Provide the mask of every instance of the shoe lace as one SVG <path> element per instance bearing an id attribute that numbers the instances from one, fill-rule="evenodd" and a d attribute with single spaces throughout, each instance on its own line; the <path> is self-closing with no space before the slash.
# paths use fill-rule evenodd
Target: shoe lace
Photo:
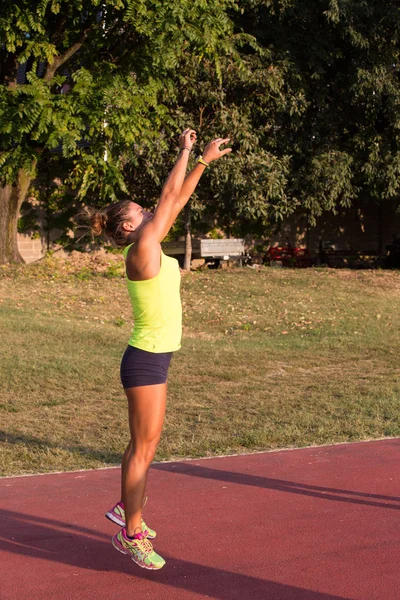
<path id="1" fill-rule="evenodd" d="M 136 540 L 140 550 L 145 554 L 147 555 L 151 553 L 153 551 L 153 547 L 151 543 L 147 538 L 144 538 L 140 540 L 138 539 Z"/>

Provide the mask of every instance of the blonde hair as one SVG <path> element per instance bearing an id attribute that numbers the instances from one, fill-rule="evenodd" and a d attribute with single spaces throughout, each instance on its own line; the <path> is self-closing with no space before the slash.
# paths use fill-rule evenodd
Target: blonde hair
<path id="1" fill-rule="evenodd" d="M 96 211 L 91 212 L 90 217 L 89 217 L 91 230 L 94 235 L 100 235 L 104 233 L 107 237 L 111 239 L 119 246 L 124 246 L 126 242 L 127 234 L 121 225 L 129 219 L 129 209 L 132 202 L 129 198 L 112 204 L 106 208 Z"/>

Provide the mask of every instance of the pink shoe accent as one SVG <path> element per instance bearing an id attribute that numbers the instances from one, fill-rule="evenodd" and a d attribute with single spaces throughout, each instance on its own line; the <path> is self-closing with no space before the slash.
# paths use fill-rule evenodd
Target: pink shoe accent
<path id="1" fill-rule="evenodd" d="M 113 535 L 112 542 L 113 546 L 120 552 L 124 554 L 128 554 L 126 550 L 119 540 L 117 535 L 115 535 L 114 537 Z"/>
<path id="2" fill-rule="evenodd" d="M 146 534 L 145 536 L 144 532 L 139 532 L 133 535 L 135 536 L 131 537 L 130 537 L 127 535 L 126 528 L 123 528 L 122 531 L 122 535 L 127 541 L 131 541 L 135 539 L 142 540 L 142 539 L 146 539 Z"/>
<path id="3" fill-rule="evenodd" d="M 116 524 L 121 528 L 126 528 L 124 503 L 120 501 L 105 514 L 106 518 Z M 145 536 L 149 539 L 154 539 L 156 536 L 156 532 L 148 528 L 142 517 L 142 521 L 141 522 L 142 526 L 142 530 Z"/>
<path id="4" fill-rule="evenodd" d="M 124 506 L 122 502 L 119 502 L 105 514 L 106 518 L 115 523 L 121 527 L 125 527 L 125 517 Z"/>

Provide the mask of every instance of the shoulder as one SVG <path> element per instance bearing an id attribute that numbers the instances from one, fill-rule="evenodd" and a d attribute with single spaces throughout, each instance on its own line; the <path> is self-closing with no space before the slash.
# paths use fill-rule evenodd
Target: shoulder
<path id="1" fill-rule="evenodd" d="M 127 276 L 132 280 L 138 280 L 149 279 L 156 276 L 160 270 L 161 244 L 154 240 L 151 242 L 145 238 L 141 238 L 128 249 L 125 259 Z"/>

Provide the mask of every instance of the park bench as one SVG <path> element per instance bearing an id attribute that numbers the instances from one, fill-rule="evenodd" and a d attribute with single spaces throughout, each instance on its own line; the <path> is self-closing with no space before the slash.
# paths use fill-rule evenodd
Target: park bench
<path id="1" fill-rule="evenodd" d="M 227 261 L 233 259 L 237 259 L 241 266 L 251 259 L 246 252 L 243 239 L 200 239 L 194 238 L 192 241 L 192 258 L 204 258 L 206 263 L 216 269 L 220 266 L 222 261 Z M 168 255 L 176 257 L 181 264 L 183 260 L 185 252 L 185 241 L 175 241 L 173 242 L 163 242 L 162 245 L 163 252 Z"/>

